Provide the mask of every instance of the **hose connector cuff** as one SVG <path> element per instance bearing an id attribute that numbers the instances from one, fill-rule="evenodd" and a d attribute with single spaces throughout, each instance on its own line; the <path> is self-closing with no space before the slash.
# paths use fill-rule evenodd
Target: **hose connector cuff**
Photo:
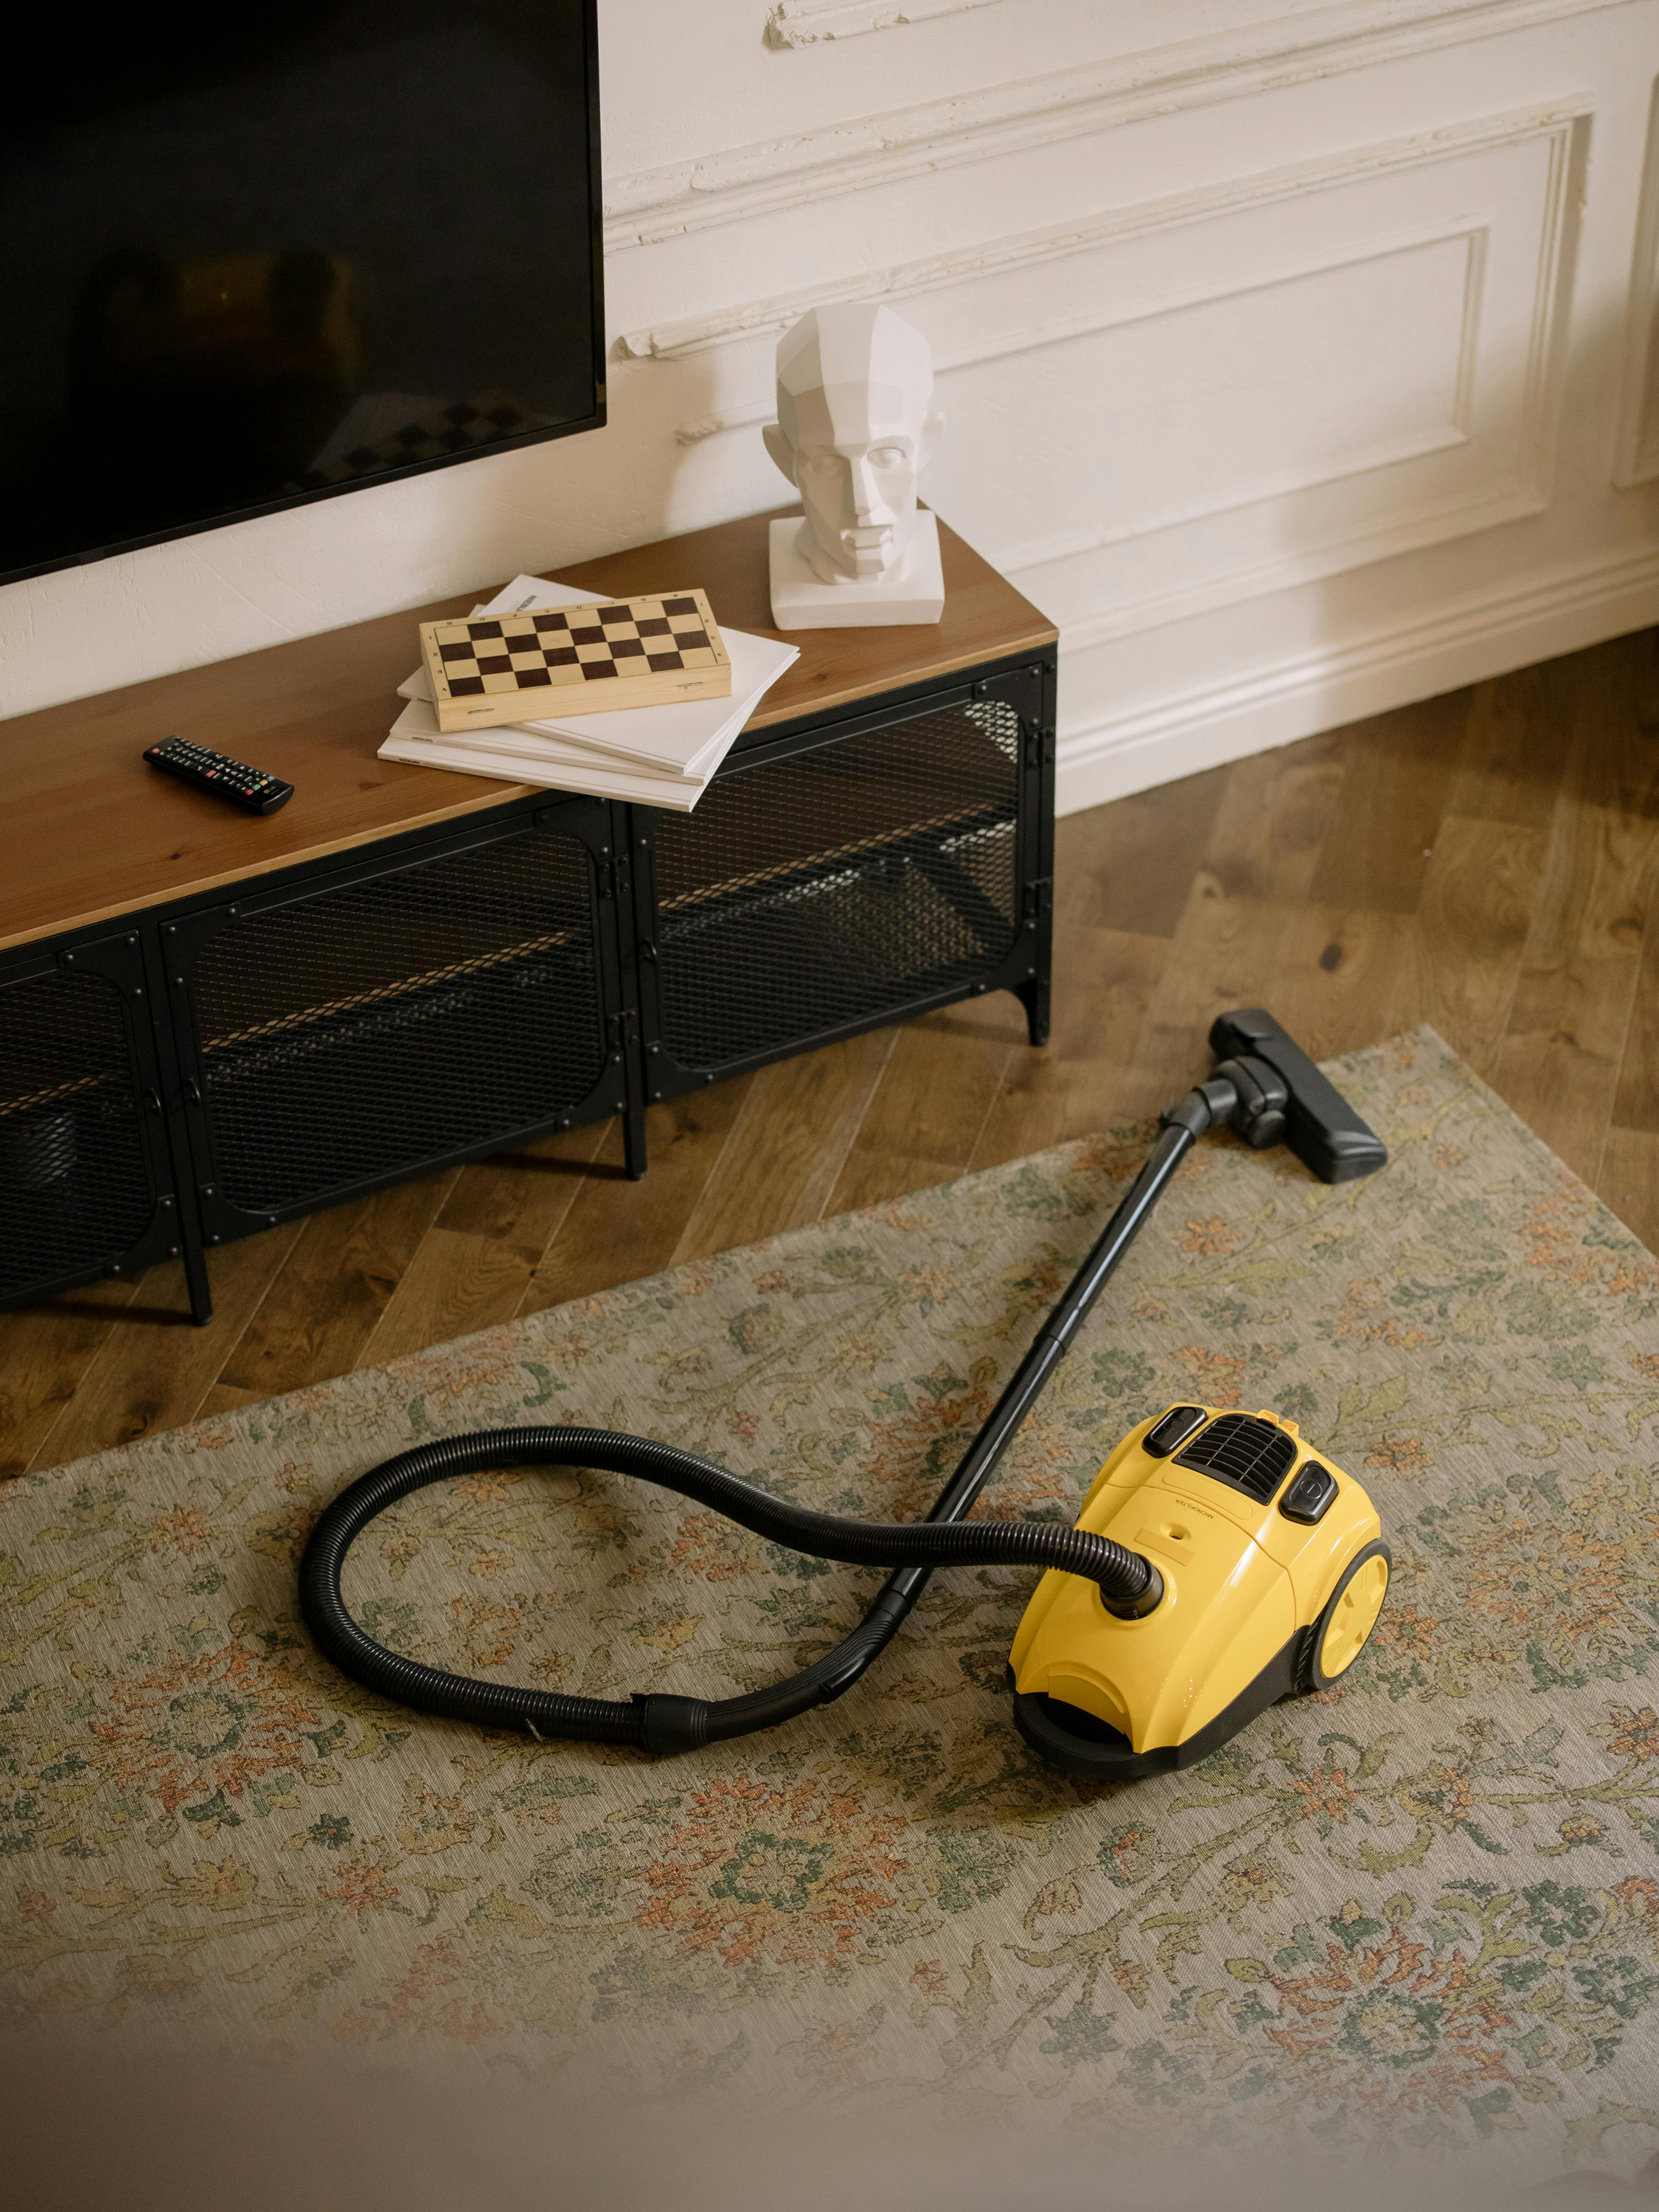
<path id="1" fill-rule="evenodd" d="M 708 1740 L 709 1705 L 706 1700 L 661 1693 L 636 1693 L 631 1701 L 641 1715 L 641 1741 L 643 1748 L 654 1754 L 675 1754 L 702 1748 Z"/>
<path id="2" fill-rule="evenodd" d="M 1165 1588 L 1164 1579 L 1155 1565 L 1140 1554 L 1133 1554 L 1147 1569 L 1148 1581 L 1138 1596 L 1127 1599 L 1107 1595 L 1103 1588 L 1103 1602 L 1108 1611 L 1118 1619 L 1139 1620 L 1152 1613 L 1162 1601 Z"/>
<path id="3" fill-rule="evenodd" d="M 1164 1109 L 1159 1119 L 1162 1127 L 1179 1127 L 1185 1129 L 1196 1139 L 1213 1126 L 1229 1121 L 1238 1103 L 1238 1091 L 1231 1081 L 1217 1075 L 1194 1086 L 1186 1096 Z"/>

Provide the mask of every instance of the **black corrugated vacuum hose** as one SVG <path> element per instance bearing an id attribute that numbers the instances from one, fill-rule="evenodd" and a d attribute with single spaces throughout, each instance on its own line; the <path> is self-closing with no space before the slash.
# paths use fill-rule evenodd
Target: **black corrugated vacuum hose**
<path id="1" fill-rule="evenodd" d="M 721 1707 L 697 1699 L 645 1696 L 625 1704 L 490 1683 L 426 1666 L 376 1644 L 353 1619 L 342 1599 L 341 1572 L 349 1547 L 369 1522 L 394 1501 L 428 1485 L 469 1472 L 525 1465 L 598 1468 L 640 1478 L 705 1504 L 763 1536 L 797 1550 L 848 1564 L 932 1568 L 957 1564 L 1053 1567 L 1095 1579 L 1114 1608 L 1139 1608 L 1150 1591 L 1151 1564 L 1111 1540 L 1075 1528 L 1027 1522 L 881 1524 L 860 1522 L 796 1507 L 750 1485 L 709 1462 L 667 1444 L 621 1432 L 574 1426 L 540 1426 L 475 1432 L 422 1445 L 383 1464 L 353 1484 L 324 1511 L 307 1545 L 299 1577 L 301 1612 L 318 1645 L 348 1674 L 402 1705 L 436 1715 L 495 1727 L 529 1728 L 543 1735 L 676 1748 L 710 1740 L 708 1722 Z"/>
<path id="2" fill-rule="evenodd" d="M 955 1564 L 1036 1565 L 1094 1579 L 1112 1612 L 1135 1618 L 1154 1609 L 1164 1590 L 1153 1563 L 1109 1540 L 1074 1528 L 1027 1522 L 966 1522 L 965 1517 L 1176 1169 L 1200 1133 L 1235 1109 L 1233 1085 L 1212 1079 L 1171 1109 L 1147 1159 L 923 1522 L 873 1524 L 803 1510 L 773 1497 L 694 1455 L 654 1441 L 595 1428 L 538 1427 L 477 1432 L 426 1443 L 384 1463 L 349 1486 L 321 1515 L 301 1561 L 299 1596 L 306 1624 L 325 1654 L 358 1682 L 397 1703 L 439 1716 L 544 1736 L 607 1741 L 669 1753 L 758 1731 L 840 1696 L 854 1684 L 890 1641 L 937 1568 Z M 645 1480 L 702 1503 L 766 1538 L 816 1556 L 894 1569 L 860 1623 L 827 1656 L 763 1691 L 716 1701 L 654 1693 L 621 1703 L 485 1682 L 423 1665 L 374 1643 L 347 1611 L 341 1591 L 341 1569 L 352 1541 L 391 1503 L 428 1484 L 470 1471 L 527 1464 L 599 1468 Z"/>

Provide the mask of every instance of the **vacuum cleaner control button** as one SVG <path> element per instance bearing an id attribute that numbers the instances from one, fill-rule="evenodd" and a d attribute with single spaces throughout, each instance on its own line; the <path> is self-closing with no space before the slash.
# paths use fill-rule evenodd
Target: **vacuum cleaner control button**
<path id="1" fill-rule="evenodd" d="M 1337 1496 L 1338 1484 L 1325 1468 L 1310 1462 L 1291 1485 L 1279 1508 L 1281 1514 L 1295 1522 L 1310 1524 L 1318 1522 Z"/>
<path id="2" fill-rule="evenodd" d="M 1207 1418 L 1204 1409 L 1197 1407 L 1182 1406 L 1174 1407 L 1161 1419 L 1144 1439 L 1143 1449 L 1150 1456 L 1166 1457 L 1188 1439 Z"/>

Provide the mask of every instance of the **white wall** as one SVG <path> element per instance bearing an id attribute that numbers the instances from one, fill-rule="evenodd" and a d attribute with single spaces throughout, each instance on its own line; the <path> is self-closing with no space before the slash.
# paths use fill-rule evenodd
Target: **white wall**
<path id="1" fill-rule="evenodd" d="M 927 495 L 1062 627 L 1061 805 L 1081 805 L 1659 618 L 1659 0 L 601 0 L 611 372 L 609 428 L 0 591 L 0 702 L 14 713 L 776 503 L 787 495 L 760 446 L 776 331 L 815 299 L 884 296 L 932 337 L 952 429 Z"/>

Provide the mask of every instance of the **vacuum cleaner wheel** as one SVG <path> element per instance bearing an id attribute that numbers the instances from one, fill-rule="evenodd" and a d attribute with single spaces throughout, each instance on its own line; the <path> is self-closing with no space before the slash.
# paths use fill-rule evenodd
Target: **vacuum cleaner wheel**
<path id="1" fill-rule="evenodd" d="M 1363 1547 L 1346 1568 L 1304 1644 L 1300 1688 L 1306 1692 L 1328 1690 L 1347 1671 L 1370 1635 L 1386 1596 L 1391 1569 L 1391 1554 L 1387 1544 L 1377 1540 Z"/>

